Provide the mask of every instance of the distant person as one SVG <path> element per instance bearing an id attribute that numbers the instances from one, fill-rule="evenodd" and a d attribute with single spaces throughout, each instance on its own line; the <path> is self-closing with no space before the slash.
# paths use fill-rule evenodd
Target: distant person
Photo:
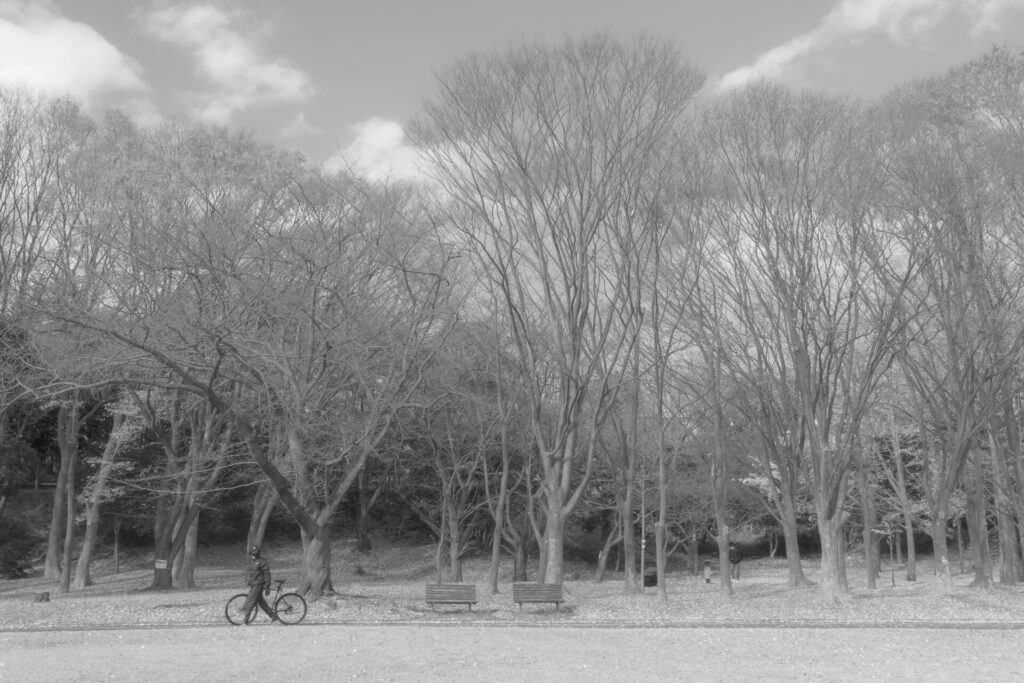
<path id="1" fill-rule="evenodd" d="M 740 564 L 743 558 L 742 552 L 733 544 L 730 544 L 728 556 L 730 565 L 731 577 L 736 580 L 739 580 L 740 576 Z"/>
<path id="2" fill-rule="evenodd" d="M 711 564 L 710 560 L 705 560 L 704 567 L 703 571 L 706 584 L 711 584 L 712 571 Z"/>
<path id="3" fill-rule="evenodd" d="M 249 549 L 250 564 L 248 570 L 248 576 L 249 594 L 244 607 L 245 621 L 247 625 L 255 613 L 251 612 L 254 605 L 258 605 L 260 609 L 270 617 L 273 622 L 279 622 L 277 615 L 273 612 L 264 598 L 264 594 L 269 596 L 271 583 L 271 573 L 269 562 L 261 556 L 261 548 L 255 545 Z"/>

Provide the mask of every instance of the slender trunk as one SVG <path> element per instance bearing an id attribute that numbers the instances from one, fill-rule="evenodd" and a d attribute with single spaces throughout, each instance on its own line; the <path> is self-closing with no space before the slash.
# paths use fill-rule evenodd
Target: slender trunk
<path id="1" fill-rule="evenodd" d="M 44 579 L 59 579 L 61 572 L 60 550 L 61 546 L 61 540 L 64 535 L 65 511 L 67 494 L 68 468 L 70 464 L 70 453 L 66 455 L 61 448 L 60 463 L 53 498 L 47 550 L 44 567 Z"/>
<path id="2" fill-rule="evenodd" d="M 86 524 L 79 556 L 75 569 L 75 573 L 72 589 L 82 589 L 93 584 L 90 574 L 90 566 L 98 535 L 99 519 L 99 504 L 88 504 L 86 508 Z"/>
<path id="3" fill-rule="evenodd" d="M 277 500 L 277 494 L 272 485 L 267 481 L 263 481 L 258 487 L 253 500 L 253 508 L 246 543 L 246 552 L 254 546 L 262 546 L 267 526 Z"/>
<path id="4" fill-rule="evenodd" d="M 608 530 L 602 549 L 599 551 L 597 571 L 595 581 L 602 582 L 607 569 L 607 561 L 614 546 L 622 541 L 621 511 L 621 505 L 614 515 L 614 522 Z"/>
<path id="5" fill-rule="evenodd" d="M 447 501 L 448 511 L 449 542 L 448 545 L 448 571 L 449 580 L 453 582 L 461 582 L 463 578 L 461 555 L 462 551 L 461 546 L 461 532 L 459 526 L 459 516 L 457 513 L 454 501 L 450 499 Z"/>
<path id="6" fill-rule="evenodd" d="M 110 435 L 104 448 L 99 469 L 91 485 L 91 489 L 85 503 L 85 511 L 86 525 L 78 560 L 76 564 L 74 581 L 72 585 L 73 589 L 82 589 L 92 584 L 89 570 L 97 540 L 101 508 L 108 480 L 113 468 L 116 456 L 120 448 L 120 430 L 125 417 L 118 413 L 114 419 Z"/>
<path id="7" fill-rule="evenodd" d="M 907 543 L 907 558 L 906 581 L 916 581 L 916 546 L 914 538 L 914 530 L 913 517 L 907 492 L 905 468 L 902 456 L 902 452 L 897 445 L 893 446 L 896 464 L 898 489 L 897 494 L 899 499 Z M 900 443 L 894 440 L 898 438 L 893 426 L 893 434 L 894 444 Z M 899 554 L 902 550 L 897 538 L 897 548 Z"/>
<path id="8" fill-rule="evenodd" d="M 196 588 L 195 572 L 198 556 L 197 540 L 198 536 L 199 514 L 197 514 L 185 532 L 185 540 L 181 552 L 175 557 L 173 576 L 173 583 L 178 588 Z"/>
<path id="9" fill-rule="evenodd" d="M 492 513 L 493 525 L 494 523 L 491 545 L 490 561 L 488 569 L 487 582 L 492 594 L 498 594 L 498 578 L 501 556 L 501 545 L 504 534 L 504 518 L 509 494 L 508 485 L 510 473 L 510 452 L 508 440 L 508 427 L 507 420 L 501 419 L 500 431 L 502 462 L 502 470 L 499 480 L 499 487 Z"/>
<path id="10" fill-rule="evenodd" d="M 945 593 L 949 595 L 953 595 L 953 587 L 951 570 L 948 553 L 947 532 L 947 518 L 945 508 L 941 507 L 932 511 L 932 530 L 933 552 L 936 565 L 936 569 Z"/>
<path id="11" fill-rule="evenodd" d="M 356 547 L 357 551 L 363 553 L 370 552 L 372 545 L 369 533 L 369 515 L 373 496 L 366 491 L 365 482 L 365 467 L 356 478 L 356 536 L 357 540 Z"/>
<path id="12" fill-rule="evenodd" d="M 634 515 L 634 479 L 630 470 L 623 471 L 624 479 L 623 495 L 619 498 L 621 505 L 619 516 L 622 523 L 622 542 L 624 562 L 624 592 L 629 593 L 637 592 L 641 588 L 642 582 L 638 580 L 637 565 L 637 541 L 633 523 Z"/>
<path id="13" fill-rule="evenodd" d="M 974 468 L 971 494 L 968 499 L 968 526 L 972 556 L 974 567 L 974 578 L 970 587 L 985 589 L 991 588 L 991 555 L 989 546 L 986 509 L 984 464 L 980 451 L 975 451 L 973 460 Z"/>
<path id="14" fill-rule="evenodd" d="M 71 566 L 74 542 L 76 507 L 76 489 L 75 484 L 78 454 L 77 443 L 70 452 L 68 471 L 68 479 L 66 487 L 66 511 L 65 534 L 62 554 L 63 558 L 58 589 L 58 593 L 68 593 L 71 588 Z"/>
<path id="15" fill-rule="evenodd" d="M 874 543 L 874 527 L 876 522 L 874 517 L 873 493 L 869 486 L 867 475 L 865 458 L 860 457 L 858 476 L 861 490 L 862 512 L 862 524 L 863 528 L 862 537 L 865 559 L 865 566 L 867 578 L 867 589 L 876 591 L 877 587 L 876 581 L 878 574 L 876 565 L 877 549 Z"/>

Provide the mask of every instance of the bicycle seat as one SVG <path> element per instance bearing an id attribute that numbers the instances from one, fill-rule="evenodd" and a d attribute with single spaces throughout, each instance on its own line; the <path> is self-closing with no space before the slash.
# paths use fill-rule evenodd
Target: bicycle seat
<path id="1" fill-rule="evenodd" d="M 280 587 L 284 584 L 286 580 L 284 579 L 278 579 L 273 581 L 278 587 Z"/>

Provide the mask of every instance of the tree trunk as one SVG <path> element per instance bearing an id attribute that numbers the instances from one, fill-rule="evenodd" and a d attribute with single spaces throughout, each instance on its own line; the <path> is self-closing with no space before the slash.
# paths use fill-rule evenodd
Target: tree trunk
<path id="1" fill-rule="evenodd" d="M 953 594 L 953 587 L 951 571 L 948 553 L 948 546 L 946 533 L 947 521 L 946 513 L 944 508 L 932 511 L 932 530 L 933 552 L 936 565 L 936 569 L 945 592 L 948 596 Z"/>
<path id="2" fill-rule="evenodd" d="M 637 571 L 637 541 L 633 523 L 634 497 L 633 488 L 634 482 L 630 472 L 623 472 L 625 485 L 624 494 L 620 499 L 621 509 L 619 515 L 622 522 L 622 542 L 624 561 L 624 591 L 629 594 L 640 590 L 642 583 L 638 578 Z"/>
<path id="3" fill-rule="evenodd" d="M 968 500 L 967 511 L 968 526 L 972 556 L 974 567 L 974 578 L 971 584 L 971 588 L 990 589 L 992 584 L 991 577 L 991 556 L 988 538 L 984 469 L 983 460 L 979 451 L 974 451 L 974 473 L 972 487 Z"/>
<path id="4" fill-rule="evenodd" d="M 454 500 L 449 499 L 447 503 L 449 510 L 447 517 L 449 530 L 448 551 L 448 574 L 450 582 L 461 582 L 463 578 L 461 555 L 462 551 L 461 546 L 461 534 L 459 526 L 459 517 L 455 508 Z"/>
<path id="5" fill-rule="evenodd" d="M 730 597 L 734 594 L 731 583 L 732 579 L 732 574 L 729 554 L 729 539 L 730 529 L 726 522 L 725 516 L 716 511 L 716 525 L 717 533 L 716 540 L 718 549 L 719 563 L 720 592 L 723 597 Z"/>
<path id="6" fill-rule="evenodd" d="M 557 494 L 547 496 L 547 506 L 543 538 L 544 544 L 542 551 L 543 572 L 538 571 L 538 583 L 562 583 L 563 577 L 564 524 L 560 502 L 561 496 Z M 553 488 L 557 488 L 556 481 Z"/>
<path id="7" fill-rule="evenodd" d="M 849 592 L 845 572 L 845 547 L 843 535 L 843 514 L 840 510 L 832 517 L 827 517 L 824 511 L 817 506 L 819 536 L 821 541 L 821 589 L 824 600 L 829 604 L 836 604 L 845 603 L 849 597 Z"/>
<path id="8" fill-rule="evenodd" d="M 875 547 L 873 530 L 876 522 L 874 516 L 873 493 L 869 488 L 866 470 L 865 457 L 860 457 L 858 477 L 861 491 L 862 511 L 862 524 L 863 528 L 862 539 L 864 549 L 867 586 L 868 590 L 877 590 L 876 580 L 878 575 L 876 564 L 877 548 Z"/>
<path id="9" fill-rule="evenodd" d="M 66 511 L 65 534 L 62 556 L 63 560 L 61 565 L 60 580 L 57 593 L 70 593 L 71 585 L 71 566 L 74 542 L 76 507 L 76 488 L 75 484 L 78 454 L 77 444 L 70 450 L 68 472 L 68 478 L 66 486 Z"/>
<path id="10" fill-rule="evenodd" d="M 78 560 L 76 564 L 74 580 L 72 585 L 72 589 L 82 589 L 93 584 L 90 574 L 90 565 L 97 540 L 99 523 L 99 504 L 91 500 L 86 504 L 86 524 Z"/>
<path id="11" fill-rule="evenodd" d="M 802 570 L 802 565 L 800 557 L 798 527 L 796 517 L 796 507 L 792 497 L 784 494 L 782 510 L 780 521 L 783 531 L 787 564 L 787 585 L 794 588 L 810 585 Z"/>
<path id="12" fill-rule="evenodd" d="M 251 547 L 262 545 L 269 519 L 272 514 L 277 498 L 277 494 L 273 486 L 267 481 L 262 481 L 258 487 L 253 500 L 253 509 L 250 522 L 245 550 L 246 554 Z"/>
<path id="13" fill-rule="evenodd" d="M 178 588 L 196 588 L 195 572 L 198 556 L 197 548 L 199 513 L 197 513 L 186 530 L 184 543 L 181 551 L 175 556 L 173 574 L 173 583 Z"/>
<path id="14" fill-rule="evenodd" d="M 114 418 L 110 434 L 103 452 L 100 467 L 91 485 L 91 489 L 85 503 L 85 511 L 86 525 L 78 560 L 76 564 L 74 581 L 72 585 L 73 589 L 82 589 L 92 584 L 90 573 L 90 565 L 97 540 L 101 507 L 107 483 L 120 447 L 120 433 L 125 417 L 118 412 Z"/>
<path id="15" fill-rule="evenodd" d="M 913 517 L 909 502 L 909 497 L 907 493 L 905 467 L 903 462 L 902 453 L 897 442 L 898 436 L 892 426 L 894 444 L 893 446 L 894 456 L 896 461 L 898 490 L 897 494 L 899 499 L 907 543 L 907 558 L 906 581 L 916 581 L 916 547 L 914 535 Z M 901 549 L 898 542 L 897 549 Z"/>
<path id="16" fill-rule="evenodd" d="M 303 569 L 302 576 L 297 592 L 315 600 L 325 595 L 335 594 L 331 577 L 331 556 L 330 551 L 331 531 L 329 523 L 319 523 L 311 533 L 300 527 L 303 549 L 302 565 Z"/>
<path id="17" fill-rule="evenodd" d="M 59 471 L 54 491 L 47 550 L 44 567 L 44 579 L 59 579 L 61 574 L 61 565 L 60 556 L 66 505 L 68 476 L 68 468 L 70 464 L 70 453 L 66 456 L 61 448 Z"/>

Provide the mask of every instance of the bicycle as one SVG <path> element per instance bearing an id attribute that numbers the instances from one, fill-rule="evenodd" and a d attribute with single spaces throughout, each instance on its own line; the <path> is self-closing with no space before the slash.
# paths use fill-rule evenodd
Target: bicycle
<path id="1" fill-rule="evenodd" d="M 282 594 L 282 587 L 286 580 L 280 579 L 272 582 L 277 586 L 273 598 L 267 601 L 271 606 L 271 610 L 280 620 L 283 624 L 292 625 L 300 623 L 307 614 L 307 604 L 303 597 L 297 593 L 291 592 Z M 248 593 L 240 593 L 230 598 L 227 602 L 225 608 L 225 616 L 230 623 L 237 626 L 250 624 L 258 617 L 259 607 L 255 602 L 246 614 L 245 605 L 248 598 Z"/>

